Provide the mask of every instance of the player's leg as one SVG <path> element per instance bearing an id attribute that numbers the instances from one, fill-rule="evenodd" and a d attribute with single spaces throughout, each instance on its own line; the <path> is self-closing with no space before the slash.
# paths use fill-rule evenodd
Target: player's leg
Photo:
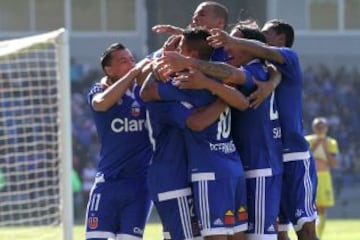
<path id="1" fill-rule="evenodd" d="M 289 218 L 286 216 L 285 215 L 282 210 L 282 207 L 284 207 L 282 203 L 284 201 L 282 197 L 280 207 L 280 213 L 278 219 L 278 240 L 290 240 L 288 233 L 288 232 L 291 228 L 291 224 Z M 286 189 L 283 185 L 282 190 Z"/>
<path id="2" fill-rule="evenodd" d="M 291 185 L 288 180 L 292 178 L 288 178 L 287 174 L 292 174 L 285 171 L 284 170 L 283 177 L 281 193 L 280 208 L 278 219 L 278 240 L 290 240 L 288 233 L 291 227 L 291 222 L 290 222 L 287 209 L 290 208 L 286 205 L 291 201 L 291 196 L 287 193 L 287 189 L 289 189 L 288 183 L 289 184 Z"/>
<path id="3" fill-rule="evenodd" d="M 229 240 L 245 240 L 246 238 L 245 232 L 248 228 L 248 222 L 247 203 L 247 198 L 246 181 L 245 177 L 239 177 L 236 184 L 235 189 L 235 223 L 233 229 L 234 235 L 227 236 Z"/>
<path id="4" fill-rule="evenodd" d="M 118 186 L 112 182 L 113 183 L 104 182 L 102 178 L 102 182 L 94 181 L 96 182 L 91 190 L 88 202 L 85 223 L 85 238 L 93 240 L 105 240 L 110 238 L 115 239 L 117 230 L 117 226 L 116 226 L 118 215 L 118 208 L 122 208 L 121 203 L 115 201 L 113 192 Z"/>
<path id="5" fill-rule="evenodd" d="M 325 226 L 326 219 L 325 212 L 325 207 L 319 206 L 318 205 L 318 210 L 319 218 L 318 225 L 317 223 L 316 230 L 317 235 L 321 240 Z"/>
<path id="6" fill-rule="evenodd" d="M 264 239 L 273 240 L 277 240 L 277 229 L 276 229 L 280 203 L 282 175 L 274 175 L 276 176 L 262 177 L 247 178 L 247 199 L 249 219 L 249 228 L 246 233 L 246 239 L 251 240 Z"/>
<path id="7" fill-rule="evenodd" d="M 284 164 L 284 180 L 283 185 L 286 190 L 287 196 L 285 206 L 283 209 L 291 222 L 297 234 L 299 240 L 316 240 L 315 222 L 317 215 L 315 203 L 317 181 L 315 163 L 313 159 L 308 157 L 308 152 L 304 158 L 294 161 L 289 161 Z"/>
<path id="8" fill-rule="evenodd" d="M 116 240 L 141 240 L 143 236 L 145 225 L 151 210 L 151 206 L 152 206 L 146 182 L 146 179 L 138 180 L 132 180 L 127 182 L 120 190 L 128 192 L 128 194 L 121 197 L 124 199 L 119 199 L 120 202 L 124 202 L 124 205 L 120 212 L 119 220 L 118 221 L 119 229 L 116 236 Z"/>
<path id="9" fill-rule="evenodd" d="M 161 220 L 163 227 L 163 235 L 164 239 L 181 240 L 192 239 L 200 235 L 197 219 L 194 213 L 193 208 L 193 202 L 192 193 L 190 188 L 186 188 L 160 193 L 158 195 L 158 200 L 154 202 Z"/>
<path id="10" fill-rule="evenodd" d="M 234 234 L 235 214 L 237 210 L 235 207 L 235 185 L 237 181 L 237 178 L 215 179 L 209 179 L 201 177 L 202 173 L 198 174 L 193 174 L 192 179 L 197 179 L 193 182 L 193 186 L 195 211 L 199 219 L 201 230 L 201 235 L 206 239 L 214 239 L 218 240 L 223 239 L 228 239 L 229 236 Z M 202 175 L 205 177 L 206 174 Z"/>
<path id="11" fill-rule="evenodd" d="M 317 172 L 318 178 L 317 197 L 316 201 L 319 215 L 319 222 L 317 226 L 317 233 L 319 238 L 321 239 L 325 227 L 326 217 L 326 208 L 334 205 L 334 198 L 332 182 L 330 172 Z"/>
<path id="12" fill-rule="evenodd" d="M 288 235 L 288 231 L 279 231 L 278 234 L 278 238 L 276 239 L 281 240 L 290 240 L 290 239 Z"/>
<path id="13" fill-rule="evenodd" d="M 303 183 L 304 188 L 303 192 L 305 201 L 303 201 L 303 205 L 299 205 L 301 210 L 302 208 L 305 214 L 297 219 L 297 225 L 295 225 L 295 229 L 299 240 L 316 240 L 316 226 L 317 212 L 315 204 L 316 198 L 316 192 L 318 182 L 317 178 L 315 162 L 312 156 L 309 158 L 307 158 L 302 161 L 297 161 L 298 167 L 304 167 L 304 177 L 299 180 Z"/>

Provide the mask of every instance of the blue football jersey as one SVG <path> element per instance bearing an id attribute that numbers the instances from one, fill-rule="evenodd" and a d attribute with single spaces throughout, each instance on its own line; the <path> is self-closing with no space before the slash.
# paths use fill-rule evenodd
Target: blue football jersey
<path id="1" fill-rule="evenodd" d="M 202 131 L 198 132 L 193 131 L 188 128 L 184 129 L 187 150 L 189 161 L 189 174 L 200 173 L 211 173 L 214 177 L 216 179 L 241 176 L 243 175 L 243 170 L 240 158 L 230 134 L 231 112 L 229 108 L 226 108 L 225 110 L 215 122 Z M 174 100 L 182 102 L 182 107 L 191 109 L 207 105 L 215 101 L 217 97 L 213 95 L 208 91 L 204 90 L 180 90 L 170 84 L 163 84 L 159 83 L 159 93 L 162 100 L 172 101 Z M 181 113 L 181 108 L 176 111 Z"/>
<path id="2" fill-rule="evenodd" d="M 249 108 L 243 112 L 236 109 L 232 109 L 233 117 L 231 126 L 233 139 L 242 159 L 243 165 L 245 171 L 263 169 L 267 169 L 263 174 L 269 176 L 281 173 L 283 164 L 282 158 L 281 132 L 276 103 L 274 100 L 274 95 L 265 99 L 264 101 L 257 109 Z M 254 60 L 242 68 L 246 71 L 247 77 L 253 77 L 260 81 L 268 81 L 269 77 L 265 67 L 259 60 Z M 243 86 L 238 88 L 247 96 L 253 91 L 255 90 L 256 86 L 249 88 Z"/>
<path id="3" fill-rule="evenodd" d="M 214 49 L 213 53 L 211 57 L 211 61 L 227 62 L 229 59 L 229 57 L 227 53 L 223 47 L 219 47 L 219 48 Z"/>
<path id="4" fill-rule="evenodd" d="M 153 199 L 157 199 L 157 194 L 164 192 L 171 191 L 188 187 L 189 183 L 187 175 L 188 163 L 185 145 L 185 141 L 183 131 L 184 125 L 184 121 L 191 113 L 191 109 L 184 108 L 183 111 L 178 111 L 179 106 L 181 103 L 174 101 L 153 101 L 146 103 L 148 116 L 147 117 L 149 129 L 150 140 L 153 146 L 154 153 L 151 162 L 149 169 L 148 179 L 150 191 Z"/>
<path id="5" fill-rule="evenodd" d="M 97 83 L 91 87 L 88 96 L 88 100 L 96 127 L 98 135 L 99 141 L 101 143 L 100 158 L 97 168 L 98 173 L 104 175 L 105 179 L 124 178 L 134 178 L 146 174 L 152 151 L 147 130 L 145 126 L 145 106 L 139 95 L 140 86 L 136 85 L 130 90 L 127 90 L 126 94 L 114 105 L 104 112 L 96 111 L 92 108 L 91 101 L 96 94 L 105 91 L 103 84 Z"/>
<path id="6" fill-rule="evenodd" d="M 275 97 L 278 107 L 282 132 L 283 149 L 284 153 L 301 152 L 308 151 L 308 144 L 303 135 L 302 112 L 302 73 L 297 53 L 289 48 L 279 48 L 278 50 L 285 60 L 285 64 L 280 64 L 274 63 L 274 64 L 282 74 L 282 81 L 276 89 L 275 92 Z"/>

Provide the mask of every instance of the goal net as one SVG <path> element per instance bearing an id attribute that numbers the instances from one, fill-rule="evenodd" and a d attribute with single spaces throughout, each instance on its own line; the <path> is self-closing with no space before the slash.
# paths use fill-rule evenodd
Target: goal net
<path id="1" fill-rule="evenodd" d="M 72 239 L 72 220 L 73 214 L 71 180 L 71 142 L 69 68 L 68 39 L 67 33 L 63 28 L 55 31 L 39 35 L 5 41 L 0 41 L 0 233 L 0 239 L 64 239 L 68 240 Z"/>

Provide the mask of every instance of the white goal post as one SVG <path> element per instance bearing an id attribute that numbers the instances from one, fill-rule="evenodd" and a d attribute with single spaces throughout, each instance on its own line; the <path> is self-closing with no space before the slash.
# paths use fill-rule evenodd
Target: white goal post
<path id="1" fill-rule="evenodd" d="M 4 41 L 0 41 L 0 225 L 1 239 L 22 239 L 20 234 L 24 234 L 24 239 L 35 232 L 36 239 L 55 239 L 72 240 L 73 217 L 72 178 L 71 104 L 70 100 L 69 39 L 66 29 L 57 29 L 59 30 L 33 36 Z"/>

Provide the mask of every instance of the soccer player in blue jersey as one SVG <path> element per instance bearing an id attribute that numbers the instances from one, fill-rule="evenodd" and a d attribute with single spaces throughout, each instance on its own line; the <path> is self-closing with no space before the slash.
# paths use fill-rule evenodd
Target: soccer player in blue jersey
<path id="1" fill-rule="evenodd" d="M 210 92 L 188 91 L 183 92 L 173 87 L 172 83 L 163 84 L 158 82 L 156 90 L 157 98 L 171 103 L 178 99 L 178 105 L 184 110 L 176 109 L 177 119 L 185 115 L 181 112 L 190 112 L 191 116 L 183 118 L 188 128 L 183 128 L 189 161 L 190 179 L 193 183 L 195 206 L 196 215 L 199 219 L 202 236 L 204 236 L 208 239 L 244 239 L 244 232 L 247 228 L 246 198 L 245 183 L 242 166 L 234 145 L 230 136 L 230 112 L 228 107 L 216 105 L 215 118 L 212 122 L 207 114 L 210 110 L 214 117 L 214 110 L 210 107 L 206 109 L 194 109 L 193 106 L 199 107 L 207 103 L 212 103 L 216 99 Z M 180 45 L 181 53 L 188 56 L 192 56 L 196 55 L 198 58 L 206 60 L 210 58 L 209 54 L 204 54 L 197 49 L 202 45 L 209 46 L 206 42 L 206 37 L 210 35 L 206 31 L 200 30 L 186 30 Z M 244 96 L 236 91 L 219 83 L 216 91 L 224 91 L 229 96 L 236 93 L 236 103 L 239 108 L 246 108 L 248 103 Z M 199 72 L 194 72 L 190 70 L 190 74 L 194 75 L 198 78 L 207 78 Z M 197 114 L 197 119 L 193 116 Z M 172 87 L 169 91 L 169 86 Z"/>
<path id="2" fill-rule="evenodd" d="M 201 27 L 209 30 L 213 28 L 226 29 L 228 22 L 228 18 L 229 12 L 226 6 L 220 3 L 213 1 L 204 1 L 198 5 L 193 14 L 191 22 L 189 25 L 189 28 L 196 28 Z M 168 38 L 167 44 L 174 43 L 173 39 L 175 35 L 182 35 L 184 29 L 182 28 L 170 25 L 157 25 L 153 27 L 153 31 L 160 33 L 169 33 L 173 35 Z M 213 53 L 211 59 L 213 61 L 226 61 L 228 57 L 223 49 L 224 48 L 216 48 Z M 161 54 L 161 50 L 159 50 L 153 54 L 160 56 Z M 174 51 L 177 45 L 174 46 Z"/>
<path id="3" fill-rule="evenodd" d="M 256 109 L 248 109 L 244 111 L 233 109 L 231 129 L 235 144 L 241 156 L 247 179 L 247 186 L 249 222 L 249 227 L 247 234 L 247 239 L 277 239 L 276 222 L 280 204 L 281 187 L 282 177 L 282 156 L 281 133 L 276 105 L 273 95 L 264 100 L 262 104 Z M 247 96 L 257 88 L 251 77 L 255 77 L 259 81 L 268 81 L 269 76 L 262 61 L 249 54 L 228 48 L 228 52 L 232 59 L 228 62 L 233 65 L 235 68 L 222 64 L 208 63 L 197 61 L 190 63 L 191 66 L 197 68 L 206 73 L 215 75 L 225 81 L 229 81 L 239 85 L 239 89 Z M 256 39 L 265 41 L 265 37 L 261 33 L 257 26 L 247 22 L 238 24 L 232 31 L 231 34 L 237 37 Z M 202 86 L 212 91 L 211 85 L 207 83 Z M 182 86 L 189 87 L 189 78 Z M 240 65 L 244 66 L 239 69 Z"/>
<path id="4" fill-rule="evenodd" d="M 120 43 L 110 45 L 101 56 L 101 63 L 105 76 L 99 82 L 92 86 L 88 94 L 88 100 L 93 116 L 101 146 L 100 155 L 95 182 L 90 193 L 87 209 L 86 220 L 86 239 L 102 240 L 107 239 L 142 239 L 145 225 L 150 209 L 151 202 L 146 181 L 148 167 L 152 152 L 145 124 L 145 106 L 139 95 L 140 87 L 135 80 L 141 72 L 142 65 L 136 66 L 131 52 Z"/>
<path id="5" fill-rule="evenodd" d="M 293 225 L 297 233 L 298 239 L 316 240 L 315 222 L 317 215 L 315 204 L 316 189 L 317 183 L 315 164 L 313 157 L 310 153 L 308 144 L 303 136 L 302 113 L 302 71 L 297 53 L 291 49 L 294 41 L 294 30 L 292 26 L 284 21 L 275 19 L 267 22 L 264 26 L 262 30 L 266 38 L 268 45 L 254 41 L 229 37 L 226 33 L 220 30 L 213 31 L 212 42 L 216 45 L 227 46 L 232 45 L 238 49 L 252 54 L 258 57 L 266 59 L 274 63 L 282 74 L 282 80 L 275 92 L 275 97 L 278 107 L 282 132 L 283 154 L 284 167 L 283 186 L 280 219 L 280 224 L 290 221 Z M 279 230 L 283 232 L 279 236 L 280 239 L 287 239 L 288 224 L 280 225 Z"/>

